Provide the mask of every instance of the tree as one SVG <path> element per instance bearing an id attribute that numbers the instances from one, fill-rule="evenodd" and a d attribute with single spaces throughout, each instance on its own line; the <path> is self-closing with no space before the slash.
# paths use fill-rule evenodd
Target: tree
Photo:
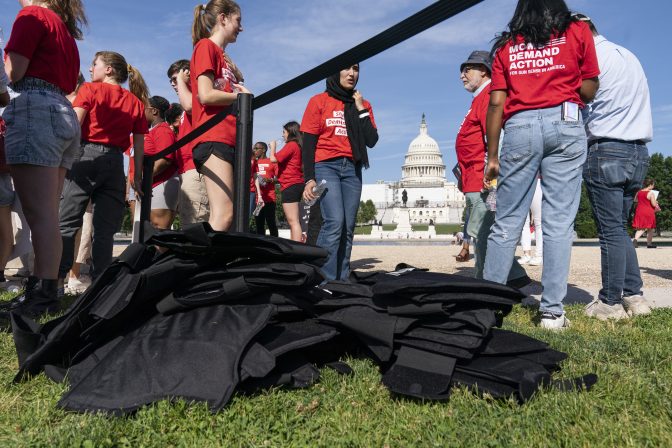
<path id="1" fill-rule="evenodd" d="M 597 227 L 594 219 L 592 207 L 590 203 L 585 184 L 582 185 L 579 209 L 575 221 L 575 230 L 579 238 L 597 238 Z"/>
<path id="2" fill-rule="evenodd" d="M 359 209 L 357 213 L 356 222 L 359 224 L 367 224 L 374 220 L 376 216 L 377 212 L 376 208 L 372 200 L 367 200 L 367 202 L 360 201 Z"/>

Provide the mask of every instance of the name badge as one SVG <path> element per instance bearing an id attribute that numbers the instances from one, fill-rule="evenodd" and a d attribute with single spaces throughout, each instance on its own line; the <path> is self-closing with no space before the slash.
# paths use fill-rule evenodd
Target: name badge
<path id="1" fill-rule="evenodd" d="M 578 104 L 570 102 L 563 102 L 561 112 L 561 117 L 562 121 L 579 121 L 579 108 Z"/>

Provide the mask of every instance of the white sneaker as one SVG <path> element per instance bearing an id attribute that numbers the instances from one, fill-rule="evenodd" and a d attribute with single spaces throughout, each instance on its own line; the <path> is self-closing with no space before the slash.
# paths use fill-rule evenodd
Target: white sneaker
<path id="1" fill-rule="evenodd" d="M 531 257 L 527 255 L 524 255 L 518 259 L 519 264 L 524 265 L 524 264 L 528 264 L 532 258 Z"/>
<path id="2" fill-rule="evenodd" d="M 618 320 L 630 318 L 624 309 L 623 305 L 619 304 L 609 305 L 598 298 L 595 298 L 592 302 L 585 307 L 585 314 L 590 317 L 594 317 L 605 321 L 611 319 Z"/>
<path id="3" fill-rule="evenodd" d="M 531 266 L 542 266 L 543 264 L 543 258 L 541 257 L 533 257 L 535 258 L 531 258 L 528 263 Z"/>
<path id="4" fill-rule="evenodd" d="M 18 282 L 14 282 L 6 280 L 7 281 L 1 282 L 0 283 L 0 292 L 14 293 L 18 293 L 22 288 L 22 284 Z"/>
<path id="5" fill-rule="evenodd" d="M 557 315 L 550 312 L 541 312 L 540 327 L 546 329 L 556 331 L 560 331 L 564 330 L 570 326 L 570 322 L 565 313 L 560 314 L 562 315 Z"/>
<path id="6" fill-rule="evenodd" d="M 74 295 L 83 293 L 89 285 L 85 283 L 74 277 L 70 277 L 68 281 L 67 288 L 70 294 Z"/>
<path id="7" fill-rule="evenodd" d="M 628 315 L 632 316 L 639 315 L 646 315 L 650 313 L 651 309 L 649 303 L 644 299 L 643 295 L 631 295 L 633 296 L 623 297 L 623 306 L 626 311 Z"/>

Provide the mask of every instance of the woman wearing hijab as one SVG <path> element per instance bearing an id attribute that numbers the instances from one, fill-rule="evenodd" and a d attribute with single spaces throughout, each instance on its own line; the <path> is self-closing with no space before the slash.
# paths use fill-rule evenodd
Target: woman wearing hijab
<path id="1" fill-rule="evenodd" d="M 322 268 L 327 280 L 347 280 L 350 272 L 350 260 L 356 217 L 360 201 L 362 186 L 362 169 L 369 166 L 367 149 L 375 146 L 378 136 L 371 106 L 355 88 L 359 78 L 359 64 L 355 64 L 326 79 L 326 91 L 311 98 L 308 104 L 302 120 L 304 177 L 306 182 L 303 197 L 307 202 L 316 198 L 313 189 L 317 183 L 326 180 L 326 189 L 320 200 L 323 223 L 316 244 L 328 251 L 328 257 Z"/>

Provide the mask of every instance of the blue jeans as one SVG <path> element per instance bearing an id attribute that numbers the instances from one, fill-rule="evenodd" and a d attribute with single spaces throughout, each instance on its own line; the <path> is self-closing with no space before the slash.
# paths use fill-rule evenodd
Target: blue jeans
<path id="1" fill-rule="evenodd" d="M 601 251 L 602 287 L 598 298 L 610 305 L 622 303 L 622 297 L 641 294 L 642 282 L 636 253 L 627 231 L 628 218 L 636 194 L 641 188 L 649 166 L 648 150 L 645 145 L 613 141 L 614 142 L 594 143 L 589 147 L 587 162 L 584 167 L 583 174 L 598 230 Z"/>
<path id="2" fill-rule="evenodd" d="M 475 238 L 475 278 L 482 279 L 484 274 L 485 261 L 487 257 L 487 243 L 495 218 L 495 213 L 486 208 L 485 200 L 488 194 L 487 192 L 469 192 L 465 194 L 468 218 L 468 223 L 465 227 L 466 231 Z M 514 258 L 509 272 L 507 280 L 512 280 L 525 277 L 527 276 L 526 272 Z"/>
<path id="3" fill-rule="evenodd" d="M 587 139 L 582 120 L 575 122 L 561 121 L 561 106 L 543 109 L 523 111 L 511 117 L 506 123 L 500 157 L 500 167 L 497 192 L 497 207 L 495 221 L 488 242 L 484 274 L 485 279 L 505 284 L 512 264 L 517 244 L 536 189 L 537 171 L 541 173 L 543 246 L 544 260 L 542 279 L 543 291 L 540 310 L 559 314 L 563 312 L 562 302 L 566 295 L 573 234 L 573 226 L 580 200 L 582 168 L 586 158 Z"/>
<path id="4" fill-rule="evenodd" d="M 350 272 L 350 261 L 357 213 L 361 196 L 362 184 L 362 175 L 361 166 L 356 166 L 349 158 L 339 158 L 316 163 L 315 168 L 316 179 L 319 183 L 323 179 L 327 181 L 327 187 L 320 200 L 320 206 L 323 222 L 316 244 L 328 251 L 328 256 L 322 268 L 327 281 L 334 280 L 347 280 Z"/>

